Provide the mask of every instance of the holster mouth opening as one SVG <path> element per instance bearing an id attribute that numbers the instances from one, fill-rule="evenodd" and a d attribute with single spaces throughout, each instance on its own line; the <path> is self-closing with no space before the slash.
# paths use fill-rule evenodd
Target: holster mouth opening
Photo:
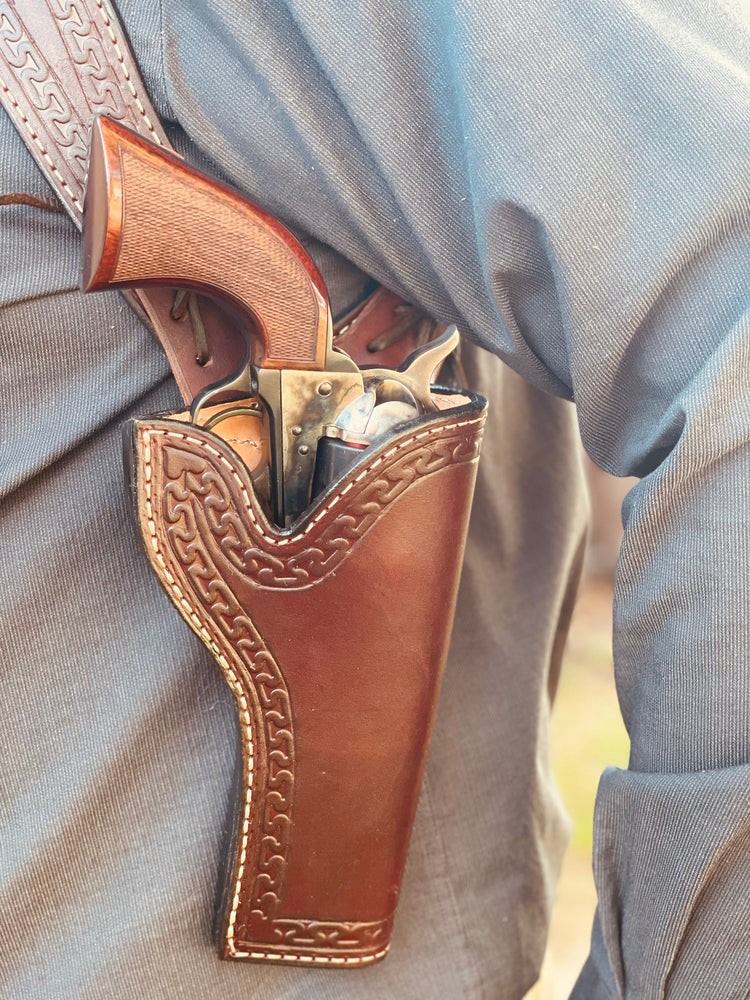
<path id="1" fill-rule="evenodd" d="M 325 967 L 361 967 L 383 958 L 387 951 L 450 637 L 486 403 L 475 393 L 439 388 L 444 399 L 458 404 L 414 419 L 368 452 L 359 465 L 328 489 L 290 530 L 278 529 L 265 518 L 253 490 L 252 480 L 229 443 L 180 419 L 155 418 L 134 423 L 135 496 L 142 533 L 151 564 L 181 615 L 212 653 L 236 698 L 242 756 L 242 772 L 233 859 L 222 932 L 223 956 Z"/>

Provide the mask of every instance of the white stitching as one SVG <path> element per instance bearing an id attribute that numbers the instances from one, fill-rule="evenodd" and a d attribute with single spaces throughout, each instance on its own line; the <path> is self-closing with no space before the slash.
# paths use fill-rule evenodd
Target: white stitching
<path id="1" fill-rule="evenodd" d="M 281 961 L 299 961 L 312 963 L 342 965 L 367 964 L 378 960 L 386 955 L 390 946 L 390 944 L 380 951 L 371 955 L 358 957 L 315 956 L 261 952 L 248 952 L 232 951 L 232 955 L 237 958 L 266 959 Z"/>
<path id="2" fill-rule="evenodd" d="M 72 202 L 79 212 L 83 213 L 83 206 L 79 200 L 75 195 L 70 185 L 64 178 L 58 168 L 50 157 L 29 119 L 25 116 L 13 94 L 4 81 L 0 77 L 0 85 L 16 109 L 21 120 L 27 127 L 33 140 L 38 147 L 42 155 L 52 171 L 57 174 L 61 186 L 67 189 Z"/>
<path id="3" fill-rule="evenodd" d="M 193 625 L 209 647 L 223 669 L 238 702 L 246 751 L 247 769 L 240 858 L 233 900 L 228 923 L 227 936 L 230 949 L 234 950 L 234 930 L 248 845 L 252 799 L 252 778 L 254 767 L 254 753 L 251 718 L 244 692 L 236 674 L 218 646 L 213 640 L 205 624 L 191 608 L 174 576 L 168 571 L 165 560 L 160 550 L 153 513 L 152 492 L 153 475 L 150 432 L 143 431 L 144 451 L 144 475 L 147 524 L 151 543 L 158 561 L 171 588 Z"/>
<path id="4" fill-rule="evenodd" d="M 482 417 L 474 417 L 446 425 L 442 424 L 417 434 L 412 435 L 382 454 L 363 469 L 357 477 L 331 499 L 311 520 L 302 531 L 288 537 L 279 537 L 268 533 L 256 516 L 248 493 L 244 484 L 232 464 L 221 453 L 206 442 L 189 434 L 172 431 L 157 431 L 165 436 L 189 442 L 213 454 L 228 471 L 239 488 L 244 500 L 248 514 L 257 530 L 268 544 L 278 546 L 289 545 L 312 531 L 316 524 L 344 499 L 345 494 L 374 469 L 399 451 L 407 448 L 420 439 L 445 432 L 454 430 L 464 426 L 481 423 Z"/>
<path id="5" fill-rule="evenodd" d="M 217 659 L 228 678 L 240 707 L 247 752 L 248 768 L 239 865 L 227 930 L 227 942 L 231 956 L 238 958 L 262 959 L 278 961 L 295 961 L 339 965 L 369 964 L 385 956 L 389 946 L 372 955 L 355 957 L 319 956 L 238 951 L 234 945 L 234 931 L 248 846 L 252 796 L 253 750 L 252 725 L 246 699 L 237 676 L 206 628 L 205 624 L 193 610 L 174 577 L 167 568 L 165 559 L 160 551 L 153 512 L 152 495 L 153 470 L 151 448 L 151 433 L 191 442 L 215 455 L 231 474 L 243 495 L 249 515 L 258 530 L 267 542 L 276 545 L 287 544 L 301 536 L 280 539 L 268 534 L 255 515 L 245 486 L 232 465 L 221 453 L 204 441 L 185 433 L 143 430 L 142 435 L 144 446 L 144 472 L 147 526 L 156 559 L 180 604 Z M 331 511 L 351 488 L 371 471 L 394 454 L 423 438 L 469 425 L 481 423 L 482 418 L 473 417 L 465 420 L 432 428 L 410 436 L 384 453 L 363 469 L 361 473 L 328 503 L 305 528 L 301 535 L 307 534 L 321 518 Z"/>
<path id="6" fill-rule="evenodd" d="M 138 110 L 154 139 L 159 145 L 163 145 L 153 125 L 133 83 L 122 51 L 118 43 L 116 35 L 112 27 L 112 22 L 104 9 L 102 0 L 94 0 L 101 15 L 124 77 Z"/>
<path id="7" fill-rule="evenodd" d="M 233 689 L 239 705 L 246 750 L 247 769 L 240 858 L 234 894 L 227 927 L 227 943 L 231 955 L 236 958 L 242 958 L 308 962 L 319 964 L 350 965 L 371 963 L 383 957 L 389 951 L 389 946 L 372 955 L 354 957 L 322 956 L 312 956 L 297 954 L 276 954 L 268 952 L 243 952 L 236 949 L 234 943 L 234 931 L 248 846 L 252 800 L 252 778 L 254 769 L 252 731 L 252 724 L 246 698 L 236 674 L 198 615 L 192 610 L 175 578 L 167 569 L 165 560 L 160 550 L 153 513 L 152 492 L 153 471 L 151 447 L 151 432 L 145 430 L 141 432 L 144 444 L 144 489 L 146 501 L 146 514 L 150 540 L 158 562 L 180 603 L 185 609 L 190 620 L 211 650 L 220 664 Z"/>
<path id="8" fill-rule="evenodd" d="M 104 9 L 102 0 L 95 0 L 96 6 L 99 11 L 106 29 L 106 33 L 113 47 L 123 75 L 137 108 L 154 140 L 159 146 L 163 144 L 143 104 L 133 83 L 122 51 L 118 43 L 116 35 L 112 27 L 112 22 Z M 0 85 L 9 98 L 24 125 L 28 128 L 31 137 L 49 167 L 57 177 L 61 187 L 66 189 L 73 205 L 82 214 L 84 210 L 83 205 L 50 156 L 30 121 L 24 114 L 8 85 L 0 77 Z"/>

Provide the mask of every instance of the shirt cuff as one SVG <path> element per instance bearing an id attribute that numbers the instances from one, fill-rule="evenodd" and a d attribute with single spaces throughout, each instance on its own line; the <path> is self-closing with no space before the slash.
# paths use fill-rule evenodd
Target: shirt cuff
<path id="1" fill-rule="evenodd" d="M 609 768 L 601 778 L 595 811 L 594 872 L 599 904 L 592 935 L 591 953 L 570 1000 L 669 1000 L 686 997 L 746 998 L 750 987 L 750 764 L 721 770 L 676 774 L 644 773 Z"/>

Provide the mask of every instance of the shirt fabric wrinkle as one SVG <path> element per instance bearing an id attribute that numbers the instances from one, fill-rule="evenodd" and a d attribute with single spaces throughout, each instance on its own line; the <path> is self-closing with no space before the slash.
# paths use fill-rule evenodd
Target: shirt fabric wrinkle
<path id="1" fill-rule="evenodd" d="M 547 774 L 546 748 L 523 731 L 522 719 L 537 717 L 553 666 L 556 616 L 580 539 L 581 511 L 570 406 L 539 395 L 574 396 L 585 449 L 606 469 L 646 476 L 628 496 L 615 602 L 615 672 L 633 747 L 630 768 L 603 773 L 596 805 L 594 867 L 599 900 L 589 957 L 571 1000 L 735 1000 L 750 989 L 750 852 L 746 851 L 750 790 L 750 494 L 750 254 L 750 134 L 747 130 L 750 16 L 717 0 L 628 3 L 471 2 L 343 5 L 334 1 L 121 0 L 117 5 L 151 94 L 190 160 L 203 162 L 294 226 L 336 278 L 332 296 L 344 305 L 371 275 L 441 319 L 450 320 L 529 383 L 469 354 L 469 368 L 513 433 L 491 426 L 480 476 L 472 551 L 482 564 L 481 586 L 511 594 L 524 579 L 524 557 L 503 539 L 525 539 L 531 565 L 548 555 L 550 580 L 525 581 L 539 599 L 539 628 L 462 597 L 428 780 L 467 826 L 418 827 L 392 954 L 378 969 L 346 975 L 217 963 L 196 912 L 213 894 L 215 874 L 205 863 L 226 809 L 226 745 L 234 739 L 227 692 L 217 693 L 223 717 L 195 715 L 196 743 L 176 716 L 204 683 L 210 660 L 192 635 L 167 644 L 157 636 L 172 609 L 149 581 L 136 545 L 123 544 L 114 572 L 142 595 L 144 615 L 119 607 L 101 635 L 99 672 L 64 637 L 49 669 L 73 671 L 80 660 L 94 689 L 141 648 L 133 704 L 148 694 L 147 665 L 184 677 L 184 696 L 156 708 L 173 725 L 174 751 L 190 784 L 181 803 L 178 779 L 165 784 L 180 806 L 172 827 L 148 791 L 148 768 L 137 750 L 124 765 L 144 768 L 127 793 L 137 822 L 112 834 L 147 902 L 142 912 L 124 886 L 123 864 L 74 873 L 80 892 L 51 898 L 58 966 L 39 945 L 37 901 L 57 861 L 53 855 L 30 876 L 35 892 L 23 894 L 0 860 L 0 945 L 0 982 L 8 998 L 159 996 L 306 997 L 441 996 L 445 981 L 468 997 L 518 1000 L 542 957 L 545 931 L 533 925 L 548 908 L 564 835 L 559 809 L 540 783 L 529 791 L 494 778 L 506 751 Z M 72 526 L 124 516 L 124 498 L 86 487 L 94 474 L 117 490 L 122 479 L 111 420 L 126 409 L 174 403 L 160 353 L 114 295 L 65 306 L 76 251 L 68 229 L 17 206 L 0 255 L 0 343 L 11 344 L 0 403 L 8 489 L 32 477 L 52 526 L 56 509 L 73 510 Z M 0 643 L 10 707 L 28 701 L 27 637 L 40 627 L 31 608 L 18 608 Z M 493 501 L 500 473 L 526 452 L 550 455 L 543 494 L 529 498 L 509 479 L 507 511 Z M 31 192 L 45 189 L 7 121 L 0 122 L 0 183 Z M 22 559 L 15 516 L 30 495 L 18 489 L 2 502 L 5 564 L 0 585 L 10 590 Z M 478 735 L 467 766 L 489 793 L 470 804 L 461 764 L 442 748 L 464 725 Z M 64 343 L 65 403 L 55 398 L 55 373 L 33 380 L 34 362 Z M 471 904 L 462 891 L 485 849 L 494 897 Z M 70 572 L 84 621 L 93 619 L 96 597 L 80 561 Z M 86 847 L 98 858 L 97 824 L 112 823 L 111 802 L 95 799 Z M 33 762 L 25 779 L 32 799 L 56 771 L 52 758 Z M 429 843 L 448 856 L 447 884 L 430 887 Z M 528 856 L 511 817 L 543 817 Z M 508 564 L 481 557 L 481 531 L 498 536 Z M 41 445 L 23 416 L 31 403 L 49 425 Z M 65 753 L 65 719 L 47 706 L 45 722 Z M 49 569 L 39 555 L 26 570 L 40 588 Z M 455 936 L 451 906 L 466 907 L 462 940 Z M 10 716 L 7 740 L 20 742 L 25 721 Z M 167 883 L 149 896 L 146 874 L 161 871 Z M 504 850 L 518 857 L 518 872 L 503 876 Z M 85 927 L 81 954 L 64 927 Z M 104 528 L 90 557 L 106 564 Z M 108 994 L 103 969 L 118 977 L 120 994 Z M 194 985 L 180 984 L 180 946 Z M 106 736 L 98 732 L 90 752 L 106 756 Z M 532 662 L 525 687 L 517 683 L 526 654 Z M 117 641 L 118 629 L 130 630 L 127 652 Z M 462 665 L 477 684 L 459 684 Z"/>

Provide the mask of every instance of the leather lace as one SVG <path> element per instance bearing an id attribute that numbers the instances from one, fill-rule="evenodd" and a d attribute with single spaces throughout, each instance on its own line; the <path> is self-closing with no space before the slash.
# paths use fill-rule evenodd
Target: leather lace
<path id="1" fill-rule="evenodd" d="M 60 214 L 65 214 L 65 210 L 61 203 L 55 198 L 43 198 L 21 192 L 16 192 L 10 194 L 0 195 L 0 206 L 20 205 Z"/>
<path id="2" fill-rule="evenodd" d="M 409 303 L 403 302 L 393 307 L 393 314 L 396 320 L 392 325 L 381 331 L 366 344 L 369 353 L 375 354 L 393 345 L 410 333 L 414 332 L 417 348 L 433 340 L 447 328 L 447 324 L 437 321 L 420 308 Z M 461 360 L 459 347 L 443 364 L 440 374 L 440 381 L 457 387 L 465 387 L 468 383 Z M 340 336 L 357 317 L 379 286 L 334 323 L 334 337 Z"/>
<path id="3" fill-rule="evenodd" d="M 172 319 L 179 321 L 189 315 L 196 348 L 196 362 L 203 367 L 210 359 L 210 352 L 205 327 L 200 309 L 199 297 L 196 292 L 182 288 L 176 288 L 173 303 L 170 313 Z"/>
<path id="4" fill-rule="evenodd" d="M 210 359 L 207 335 L 200 309 L 199 296 L 191 290 L 177 288 L 175 292 L 171 313 L 172 319 L 179 321 L 189 316 L 196 349 L 196 362 L 203 367 Z M 57 198 L 45 198 L 21 192 L 0 195 L 0 207 L 19 205 L 59 214 L 65 214 L 65 209 Z"/>
<path id="5" fill-rule="evenodd" d="M 414 332 L 417 347 L 427 343 L 443 332 L 446 326 L 431 317 L 418 307 L 408 303 L 401 303 L 392 309 L 397 321 L 379 333 L 367 343 L 368 353 L 376 354 L 393 345 L 409 333 Z M 198 294 L 190 289 L 176 288 L 170 315 L 177 322 L 189 317 L 196 348 L 196 362 L 203 367 L 210 359 L 210 352 Z M 59 214 L 65 214 L 65 209 L 57 199 L 40 197 L 21 192 L 0 195 L 0 206 L 20 205 Z M 458 385 L 466 385 L 466 379 L 458 350 L 444 363 L 443 378 Z M 334 334 L 339 335 L 352 321 L 354 313 L 359 313 L 363 302 L 334 324 Z"/>

